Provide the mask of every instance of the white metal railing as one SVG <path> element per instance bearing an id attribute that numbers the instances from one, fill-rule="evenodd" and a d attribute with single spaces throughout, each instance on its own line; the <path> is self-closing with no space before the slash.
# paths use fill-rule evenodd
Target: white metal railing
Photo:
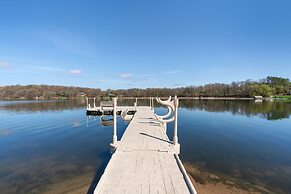
<path id="1" fill-rule="evenodd" d="M 178 112 L 179 100 L 176 95 L 172 101 L 171 99 L 171 95 L 167 100 L 163 101 L 159 98 L 156 98 L 157 102 L 168 107 L 168 113 L 165 115 L 160 116 L 160 115 L 155 114 L 156 117 L 159 122 L 163 125 L 164 125 L 166 131 L 167 125 L 167 124 L 174 121 L 174 125 L 173 140 L 173 144 L 175 147 L 176 153 L 179 154 L 180 152 L 180 145 L 178 142 L 177 127 L 178 129 Z M 167 118 L 171 115 L 173 116 L 171 118 Z"/>

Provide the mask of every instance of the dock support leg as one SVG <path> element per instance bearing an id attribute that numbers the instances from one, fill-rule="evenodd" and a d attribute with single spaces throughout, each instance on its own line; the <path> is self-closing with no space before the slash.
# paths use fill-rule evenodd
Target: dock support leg
<path id="1" fill-rule="evenodd" d="M 167 123 L 163 123 L 163 126 L 166 133 L 167 131 Z"/>
<path id="2" fill-rule="evenodd" d="M 96 103 L 95 102 L 96 102 L 96 98 L 94 97 L 94 106 L 93 104 L 94 108 L 96 107 Z"/>
<path id="3" fill-rule="evenodd" d="M 110 145 L 110 151 L 112 154 L 116 151 L 118 142 L 117 139 L 117 120 L 116 116 L 117 106 L 117 98 L 113 98 L 113 139 L 111 144 Z"/>
<path id="4" fill-rule="evenodd" d="M 89 107 L 89 100 L 87 96 L 86 98 L 87 110 Z"/>
<path id="5" fill-rule="evenodd" d="M 113 129 L 114 127 L 113 132 L 113 142 L 112 142 L 115 146 L 117 143 L 117 120 L 116 116 L 117 102 L 117 98 L 113 98 L 113 118 L 114 116 L 113 125 Z"/>
<path id="6" fill-rule="evenodd" d="M 179 100 L 176 95 L 174 100 L 175 110 L 175 117 L 174 130 L 173 139 L 173 143 L 176 149 L 176 153 L 179 154 L 180 152 L 180 144 L 178 142 L 177 130 L 178 126 L 177 127 L 178 123 L 178 110 Z"/>

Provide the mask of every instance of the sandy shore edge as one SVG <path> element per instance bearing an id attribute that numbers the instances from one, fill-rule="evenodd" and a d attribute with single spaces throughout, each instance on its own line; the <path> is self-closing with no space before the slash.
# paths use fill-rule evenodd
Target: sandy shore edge
<path id="1" fill-rule="evenodd" d="M 247 185 L 239 184 L 230 179 L 226 179 L 225 177 L 220 177 L 216 175 L 209 173 L 210 172 L 201 171 L 197 168 L 189 163 L 185 163 L 183 164 L 188 175 L 198 194 L 237 194 L 235 193 L 244 194 L 252 194 L 269 193 L 273 193 L 265 188 L 254 185 Z"/>

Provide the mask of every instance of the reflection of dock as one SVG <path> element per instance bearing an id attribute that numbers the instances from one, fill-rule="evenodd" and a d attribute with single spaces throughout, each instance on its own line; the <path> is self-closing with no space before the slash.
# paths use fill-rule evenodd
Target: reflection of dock
<path id="1" fill-rule="evenodd" d="M 91 108 L 87 108 L 87 115 L 99 115 L 97 116 L 104 115 L 113 115 L 113 108 L 111 109 L 103 109 L 103 111 L 101 107 L 93 107 Z M 133 106 L 118 106 L 117 109 L 117 114 L 120 115 L 121 113 L 126 111 L 132 114 L 135 112 L 135 107 Z"/>
<path id="2" fill-rule="evenodd" d="M 87 115 L 99 115 L 97 116 L 106 115 L 113 115 L 113 108 L 114 110 L 113 102 L 109 101 L 103 101 L 100 102 L 100 106 L 96 106 L 95 99 L 94 97 L 93 101 L 94 100 L 92 107 L 90 103 L 89 104 L 89 100 L 87 97 L 87 107 L 86 111 Z M 116 106 L 116 114 L 124 116 L 128 114 L 131 115 L 132 115 L 135 113 L 137 104 L 135 102 L 135 106 Z"/>
<path id="3" fill-rule="evenodd" d="M 95 194 L 104 193 L 178 193 L 176 194 L 196 193 L 196 192 L 179 158 L 180 147 L 177 136 L 177 114 L 178 100 L 176 97 L 175 100 L 159 101 L 161 103 L 168 106 L 168 112 L 167 117 L 155 115 L 151 107 L 140 107 L 136 106 L 128 107 L 117 107 L 115 98 L 112 110 L 114 120 L 113 141 L 111 145 L 113 154 L 94 192 Z M 125 110 L 136 110 L 134 116 L 120 141 L 117 141 L 116 116 L 117 111 L 123 111 Z M 166 133 L 166 124 L 175 120 L 173 140 L 175 141 L 170 141 Z M 168 119 L 169 116 L 173 118 Z"/>

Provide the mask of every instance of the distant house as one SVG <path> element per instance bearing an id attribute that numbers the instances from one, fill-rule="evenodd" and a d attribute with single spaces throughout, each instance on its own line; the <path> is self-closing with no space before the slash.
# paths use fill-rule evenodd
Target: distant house
<path id="1" fill-rule="evenodd" d="M 256 103 L 260 103 L 263 102 L 263 96 L 254 96 L 255 101 Z"/>
<path id="2" fill-rule="evenodd" d="M 110 92 L 109 97 L 115 97 L 115 95 L 111 93 Z"/>
<path id="3" fill-rule="evenodd" d="M 86 97 L 86 94 L 81 92 L 79 92 L 78 95 L 78 97 Z"/>
<path id="4" fill-rule="evenodd" d="M 37 96 L 33 99 L 38 100 L 43 100 L 46 99 L 42 96 L 37 97 L 39 96 Z"/>

